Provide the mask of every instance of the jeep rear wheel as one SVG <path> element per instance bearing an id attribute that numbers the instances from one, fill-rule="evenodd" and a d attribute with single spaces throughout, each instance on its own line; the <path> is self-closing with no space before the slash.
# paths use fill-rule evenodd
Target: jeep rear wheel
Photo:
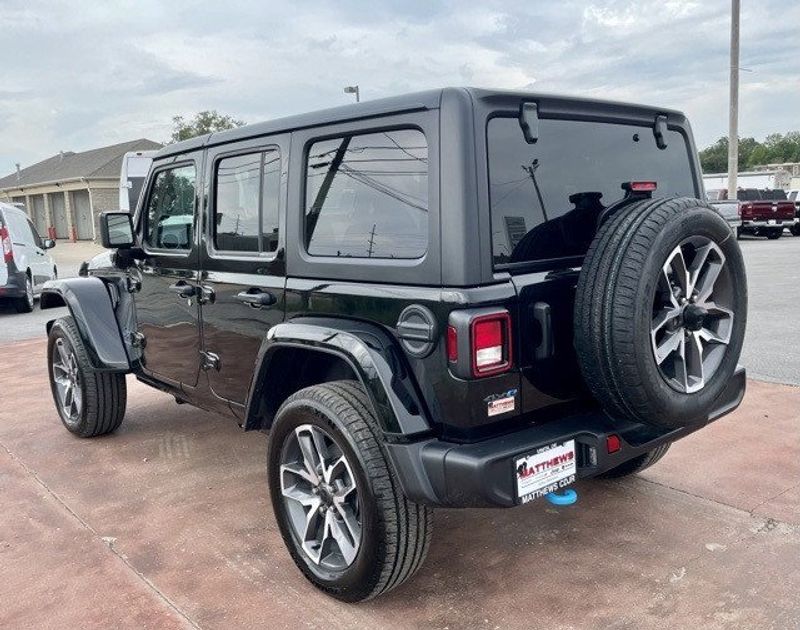
<path id="1" fill-rule="evenodd" d="M 741 252 L 725 221 L 710 206 L 693 198 L 673 198 L 638 201 L 618 212 L 601 227 L 588 252 L 579 278 L 575 307 L 575 343 L 586 384 L 611 416 L 670 429 L 703 422 L 736 369 L 744 335 L 747 306 L 746 276 Z"/>
<path id="2" fill-rule="evenodd" d="M 126 383 L 124 374 L 93 371 L 87 353 L 72 317 L 63 317 L 54 322 L 48 335 L 48 361 L 51 390 L 56 407 L 63 424 L 72 433 L 81 437 L 94 437 L 112 432 L 120 426 L 124 416 L 126 405 Z"/>
<path id="3" fill-rule="evenodd" d="M 430 542 L 432 511 L 426 507 L 408 501 L 403 494 L 386 458 L 377 424 L 372 414 L 370 402 L 361 386 L 351 381 L 338 381 L 303 389 L 286 400 L 279 410 L 271 430 L 268 452 L 268 478 L 275 515 L 284 540 L 294 561 L 302 572 L 316 587 L 341 600 L 353 602 L 368 599 L 394 588 L 412 576 L 422 564 Z"/>

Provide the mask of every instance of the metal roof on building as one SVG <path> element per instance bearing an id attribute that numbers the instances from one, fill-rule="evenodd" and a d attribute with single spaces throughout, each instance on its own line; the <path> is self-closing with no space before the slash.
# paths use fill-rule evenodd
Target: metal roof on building
<path id="1" fill-rule="evenodd" d="M 81 152 L 62 152 L 7 176 L 0 178 L 0 190 L 34 186 L 48 183 L 78 179 L 119 178 L 123 156 L 130 151 L 161 149 L 161 144 L 144 138 L 135 140 L 90 150 Z"/>

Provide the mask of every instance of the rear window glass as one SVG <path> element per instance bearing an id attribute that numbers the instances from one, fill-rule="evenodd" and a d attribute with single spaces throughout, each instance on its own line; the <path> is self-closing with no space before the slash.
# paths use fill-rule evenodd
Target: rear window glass
<path id="1" fill-rule="evenodd" d="M 677 131 L 667 131 L 667 148 L 662 150 L 657 147 L 652 128 L 617 124 L 553 119 L 540 119 L 538 141 L 532 145 L 526 142 L 517 118 L 496 117 L 489 120 L 487 130 L 493 257 L 495 266 L 517 263 L 584 255 L 593 237 L 600 211 L 624 197 L 622 183 L 634 181 L 657 181 L 655 196 L 696 196 L 685 137 Z"/>
<path id="2" fill-rule="evenodd" d="M 341 137 L 314 143 L 310 148 L 307 161 L 305 228 L 306 247 L 309 254 L 315 256 L 414 259 L 426 254 L 428 239 L 428 148 L 424 134 L 419 130 L 405 129 Z"/>
<path id="3" fill-rule="evenodd" d="M 757 201 L 763 198 L 761 193 L 756 189 L 746 189 L 737 191 L 737 196 L 738 200 L 749 201 Z"/>

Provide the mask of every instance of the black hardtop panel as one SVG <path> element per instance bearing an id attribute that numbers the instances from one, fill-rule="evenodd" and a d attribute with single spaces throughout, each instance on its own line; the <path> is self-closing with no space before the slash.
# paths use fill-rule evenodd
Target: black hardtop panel
<path id="1" fill-rule="evenodd" d="M 362 119 L 408 111 L 438 109 L 444 91 L 462 97 L 470 96 L 475 102 L 489 108 L 507 109 L 517 108 L 522 101 L 535 101 L 539 108 L 539 115 L 546 117 L 550 115 L 568 115 L 575 118 L 592 118 L 598 116 L 626 120 L 650 118 L 657 114 L 666 114 L 673 118 L 670 122 L 678 123 L 686 119 L 682 112 L 664 108 L 605 100 L 517 91 L 474 88 L 442 88 L 356 103 L 279 118 L 225 131 L 208 134 L 163 147 L 155 156 L 156 160 L 201 148 L 261 136 L 317 126 Z"/>
<path id="2" fill-rule="evenodd" d="M 487 109 L 517 110 L 522 102 L 537 102 L 538 114 L 543 117 L 564 116 L 575 119 L 591 119 L 599 117 L 606 119 L 625 121 L 639 120 L 650 121 L 658 114 L 667 115 L 673 120 L 669 122 L 679 123 L 686 120 L 684 113 L 676 110 L 655 106 L 573 96 L 504 90 L 491 90 L 475 88 L 466 88 L 476 103 Z"/>
<path id="3" fill-rule="evenodd" d="M 351 104 L 274 119 L 220 132 L 216 132 L 164 147 L 155 156 L 156 160 L 165 157 L 186 152 L 202 146 L 212 146 L 277 133 L 284 133 L 305 128 L 369 118 L 403 112 L 438 109 L 443 89 L 437 89 Z"/>

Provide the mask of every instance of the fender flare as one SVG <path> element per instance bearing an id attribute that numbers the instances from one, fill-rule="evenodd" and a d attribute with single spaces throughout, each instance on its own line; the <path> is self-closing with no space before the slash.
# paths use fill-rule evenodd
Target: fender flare
<path id="1" fill-rule="evenodd" d="M 98 371 L 117 372 L 131 372 L 130 361 L 124 345 L 109 292 L 102 279 L 94 277 L 78 277 L 76 278 L 49 280 L 43 287 L 40 300 L 41 308 L 46 309 L 67 306 L 76 324 L 93 368 Z M 55 320 L 47 322 L 47 332 L 49 332 Z"/>
<path id="2" fill-rule="evenodd" d="M 257 414 L 258 401 L 264 392 L 264 386 L 268 383 L 271 362 L 277 351 L 288 348 L 294 348 L 334 354 L 346 362 L 364 387 L 372 403 L 376 417 L 386 437 L 408 438 L 427 434 L 432 430 L 404 357 L 389 334 L 378 326 L 358 321 L 332 318 L 309 317 L 295 319 L 277 325 L 270 329 L 260 347 L 253 378 L 249 389 L 246 407 L 245 430 L 263 428 Z"/>

